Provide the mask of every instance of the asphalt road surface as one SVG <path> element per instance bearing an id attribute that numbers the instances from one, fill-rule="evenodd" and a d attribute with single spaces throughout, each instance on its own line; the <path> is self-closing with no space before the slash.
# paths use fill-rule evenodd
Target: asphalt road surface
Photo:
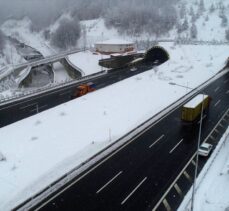
<path id="1" fill-rule="evenodd" d="M 41 94 L 21 100 L 2 105 L 0 105 L 0 127 L 2 127 L 15 122 L 22 119 L 33 115 L 71 100 L 71 96 L 75 90 L 78 85 L 71 85 L 59 88 L 54 91 L 48 91 L 45 93 Z M 104 75 L 99 78 L 92 80 L 88 80 L 94 82 L 96 89 L 99 89 L 127 78 L 140 73 L 148 70 L 152 68 L 152 65 L 141 65 L 134 71 L 132 71 L 128 68 L 117 69 L 110 72 Z"/>
<path id="2" fill-rule="evenodd" d="M 135 210 L 140 211 L 151 210 L 159 200 L 190 159 L 195 154 L 197 147 L 197 143 L 199 123 L 191 127 L 187 127 L 180 121 L 181 108 L 178 108 L 165 117 L 159 122 L 148 129 L 131 140 L 121 148 L 116 151 L 96 164 L 90 169 L 53 195 L 32 209 L 45 211 L 58 210 L 100 211 Z M 229 107 L 229 73 L 228 73 L 211 84 L 204 90 L 204 94 L 209 94 L 212 98 L 210 109 L 204 116 L 202 131 L 201 142 L 205 139 L 213 128 Z M 204 164 L 207 159 L 200 159 L 200 169 Z M 179 184 L 188 190 L 185 180 Z M 189 171 L 194 173 L 194 168 L 190 167 Z M 228 125 L 229 118 L 227 118 L 227 124 Z M 158 209 L 163 211 L 163 208 Z M 178 193 L 174 193 L 174 196 Z"/>

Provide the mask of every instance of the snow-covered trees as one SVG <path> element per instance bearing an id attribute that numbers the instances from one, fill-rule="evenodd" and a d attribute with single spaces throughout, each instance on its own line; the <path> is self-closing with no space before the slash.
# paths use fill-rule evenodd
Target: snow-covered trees
<path id="1" fill-rule="evenodd" d="M 118 28 L 120 33 L 126 33 L 132 35 L 137 35 L 142 32 L 147 32 L 155 34 L 162 34 L 168 32 L 176 24 L 177 18 L 176 10 L 173 6 L 174 0 L 163 0 L 159 1 L 155 0 L 142 0 L 140 4 L 138 0 L 127 0 L 125 1 L 117 0 L 113 2 L 118 2 L 118 6 L 114 6 L 107 9 L 104 16 L 105 18 L 105 22 L 107 26 L 112 26 Z"/>
<path id="2" fill-rule="evenodd" d="M 184 21 L 182 24 L 177 24 L 176 28 L 177 26 L 177 31 L 178 33 L 182 33 L 182 32 L 187 30 L 189 27 L 188 22 L 186 17 Z"/>
<path id="3" fill-rule="evenodd" d="M 229 29 L 225 30 L 225 37 L 228 42 L 229 40 Z"/>
<path id="4" fill-rule="evenodd" d="M 0 31 L 0 52 L 2 52 L 5 46 L 5 41 L 6 43 L 5 39 L 5 36 L 1 30 Z"/>
<path id="5" fill-rule="evenodd" d="M 190 31 L 190 35 L 191 39 L 196 39 L 197 37 L 197 28 L 195 24 L 192 24 Z"/>
<path id="6" fill-rule="evenodd" d="M 70 20 L 66 19 L 62 21 L 56 31 L 51 36 L 51 43 L 55 46 L 61 49 L 65 49 L 74 48 L 76 45 L 81 33 L 81 28 L 78 20 Z"/>
<path id="7" fill-rule="evenodd" d="M 211 4 L 210 11 L 212 14 L 215 10 L 215 8 L 214 4 Z"/>
<path id="8" fill-rule="evenodd" d="M 5 161 L 6 159 L 6 158 L 0 151 L 0 161 Z"/>
<path id="9" fill-rule="evenodd" d="M 222 27 L 226 27 L 228 25 L 228 21 L 227 16 L 223 13 L 221 16 L 221 25 Z"/>

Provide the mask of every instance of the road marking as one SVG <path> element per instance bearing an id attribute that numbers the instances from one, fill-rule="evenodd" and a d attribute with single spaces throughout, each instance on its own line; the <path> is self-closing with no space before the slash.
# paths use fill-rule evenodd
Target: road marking
<path id="1" fill-rule="evenodd" d="M 192 182 L 192 179 L 190 175 L 185 171 L 183 173 L 186 178 L 191 182 Z"/>
<path id="2" fill-rule="evenodd" d="M 220 87 L 218 87 L 213 91 L 216 92 L 217 92 Z"/>
<path id="3" fill-rule="evenodd" d="M 149 146 L 149 148 L 153 147 L 156 143 L 160 141 L 165 135 L 164 134 L 160 136 L 154 143 Z"/>
<path id="4" fill-rule="evenodd" d="M 117 174 L 111 179 L 103 186 L 95 193 L 98 194 L 100 192 L 106 187 L 113 181 L 121 174 L 122 174 L 122 171 L 121 171 Z"/>
<path id="5" fill-rule="evenodd" d="M 219 100 L 215 103 L 214 107 L 215 107 L 219 104 L 221 100 Z"/>
<path id="6" fill-rule="evenodd" d="M 190 162 L 195 166 L 196 166 L 196 162 L 193 160 Z"/>
<path id="7" fill-rule="evenodd" d="M 215 132 L 219 134 L 220 134 L 220 131 L 217 129 L 215 129 Z"/>
<path id="8" fill-rule="evenodd" d="M 172 149 L 172 151 L 171 149 L 169 153 L 171 154 L 179 145 L 180 145 L 183 140 L 182 138 Z"/>
<path id="9" fill-rule="evenodd" d="M 225 117 L 224 119 L 223 117 L 222 122 L 225 121 L 227 123 L 229 121 L 225 120 Z"/>
<path id="10" fill-rule="evenodd" d="M 163 195 L 157 203 L 152 210 L 152 211 L 156 211 L 162 202 L 163 200 L 167 195 L 173 187 L 174 185 L 184 172 L 185 170 L 195 157 L 197 153 L 198 152 L 195 152 L 188 162 L 186 164 L 183 169 L 182 169 L 178 175 L 169 187 L 164 193 Z M 228 109 L 223 116 L 217 123 L 216 125 L 206 138 L 205 137 L 204 141 L 208 140 L 209 136 L 210 136 L 211 132 L 213 132 L 216 127 L 220 124 L 220 122 L 229 111 L 229 109 Z"/>
<path id="11" fill-rule="evenodd" d="M 202 118 L 203 121 L 205 119 L 207 115 L 205 114 Z M 198 124 L 200 124 L 201 119 L 200 121 L 199 119 Z"/>
<path id="12" fill-rule="evenodd" d="M 215 139 L 211 134 L 210 137 L 212 140 L 216 140 Z"/>
<path id="13" fill-rule="evenodd" d="M 38 113 L 42 111 L 40 110 L 44 108 L 47 107 L 47 105 L 39 106 L 37 105 L 35 109 L 30 110 L 30 112 L 32 112 L 36 111 Z"/>
<path id="14" fill-rule="evenodd" d="M 146 176 L 134 189 L 121 203 L 122 206 L 134 193 L 145 181 L 147 178 Z"/>
<path id="15" fill-rule="evenodd" d="M 70 91 L 64 92 L 59 94 L 59 96 L 66 95 L 70 94 L 71 93 L 71 89 Z"/>
<path id="16" fill-rule="evenodd" d="M 177 182 L 174 186 L 174 187 L 179 195 L 182 197 L 183 195 L 182 191 L 178 185 Z"/>
<path id="17" fill-rule="evenodd" d="M 18 108 L 21 110 L 32 106 L 39 104 L 38 103 L 38 102 L 35 103 L 31 104 Z"/>
<path id="18" fill-rule="evenodd" d="M 220 127 L 225 128 L 223 124 L 222 126 L 221 122 L 219 125 Z"/>
<path id="19" fill-rule="evenodd" d="M 172 211 L 172 210 L 167 200 L 165 198 L 163 201 L 164 206 L 166 209 L 166 211 Z"/>

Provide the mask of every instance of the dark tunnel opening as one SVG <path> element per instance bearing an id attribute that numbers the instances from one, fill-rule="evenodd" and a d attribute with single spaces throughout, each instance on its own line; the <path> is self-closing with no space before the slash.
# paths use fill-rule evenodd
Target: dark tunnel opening
<path id="1" fill-rule="evenodd" d="M 147 51 L 144 57 L 144 61 L 148 63 L 154 63 L 161 64 L 169 60 L 169 58 L 170 58 L 168 53 L 163 47 L 159 46 L 155 46 L 153 47 Z"/>

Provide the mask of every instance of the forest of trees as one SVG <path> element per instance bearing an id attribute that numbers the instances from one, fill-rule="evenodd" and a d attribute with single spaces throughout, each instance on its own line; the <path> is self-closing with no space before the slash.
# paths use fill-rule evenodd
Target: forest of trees
<path id="1" fill-rule="evenodd" d="M 6 40 L 5 36 L 1 30 L 0 31 L 0 52 L 1 54 L 5 46 Z"/>
<path id="2" fill-rule="evenodd" d="M 195 0 L 193 6 L 189 7 L 181 0 L 124 0 L 66 0 L 41 0 L 32 0 L 28 1 L 22 0 L 8 0 L 6 1 L 0 0 L 1 4 L 0 11 L 0 23 L 8 18 L 21 18 L 28 15 L 32 22 L 30 30 L 34 32 L 42 30 L 45 38 L 51 41 L 52 44 L 60 48 L 65 48 L 69 45 L 76 44 L 73 39 L 78 39 L 82 33 L 79 25 L 79 21 L 92 19 L 103 18 L 107 27 L 113 27 L 117 29 L 120 34 L 127 34 L 130 36 L 137 36 L 145 32 L 149 34 L 153 34 L 157 36 L 166 35 L 173 28 L 177 33 L 176 37 L 192 39 L 198 39 L 198 34 L 197 21 L 204 15 L 203 27 L 209 20 L 209 16 L 217 10 L 219 18 L 221 19 L 220 24 L 225 32 L 225 37 L 228 41 L 228 21 L 227 17 L 228 6 L 223 4 L 222 2 L 214 3 L 210 6 L 205 5 L 206 0 Z M 49 27 L 64 13 L 71 14 L 72 20 L 65 20 L 55 32 L 50 33 Z M 69 39 L 69 41 L 65 41 L 61 46 L 60 42 L 65 39 Z"/>
<path id="3" fill-rule="evenodd" d="M 75 47 L 77 43 L 77 41 L 80 37 L 81 31 L 80 23 L 76 19 L 72 20 L 64 19 L 66 20 L 62 20 L 59 26 L 56 31 L 52 34 L 51 39 L 51 43 L 55 46 L 61 49 L 70 49 L 71 47 Z"/>

